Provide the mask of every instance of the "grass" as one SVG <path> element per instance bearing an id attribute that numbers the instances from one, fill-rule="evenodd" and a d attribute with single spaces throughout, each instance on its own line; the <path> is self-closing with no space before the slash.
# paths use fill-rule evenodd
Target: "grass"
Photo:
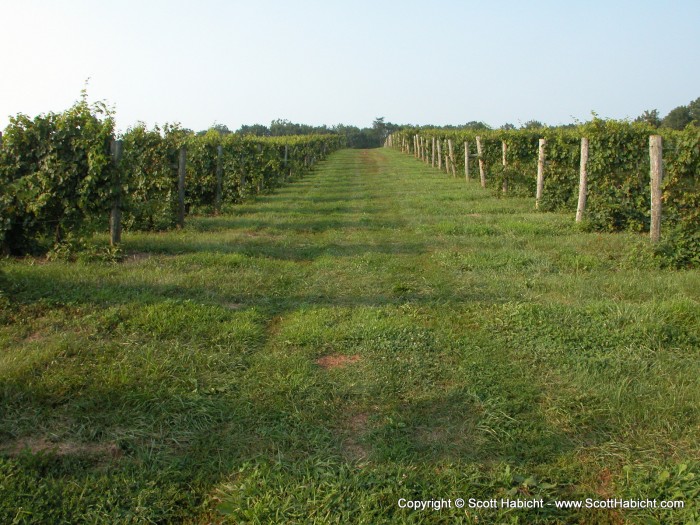
<path id="1" fill-rule="evenodd" d="M 659 270 L 641 237 L 629 234 L 589 234 L 576 229 L 569 215 L 534 213 L 530 199 L 497 199 L 489 192 L 440 173 L 394 151 L 340 151 L 308 177 L 219 217 L 193 217 L 185 230 L 159 234 L 126 234 L 123 249 L 130 255 L 121 263 L 4 260 L 0 316 L 0 522 L 7 523 L 692 523 L 699 520 L 700 470 L 700 281 L 698 271 Z M 686 501 L 684 510 L 451 509 L 418 511 L 399 508 L 398 499 L 501 499 L 674 499 Z"/>

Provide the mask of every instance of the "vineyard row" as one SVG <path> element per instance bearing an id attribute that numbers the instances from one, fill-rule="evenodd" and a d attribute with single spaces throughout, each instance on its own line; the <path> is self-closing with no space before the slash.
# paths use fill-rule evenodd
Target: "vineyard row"
<path id="1" fill-rule="evenodd" d="M 661 133 L 643 124 L 595 119 L 589 123 L 570 129 L 458 131 L 406 129 L 393 133 L 386 139 L 385 146 L 400 150 L 455 177 L 463 170 L 466 181 L 470 181 L 478 171 L 478 179 L 483 187 L 491 186 L 499 196 L 515 195 L 534 198 L 535 208 L 542 211 L 569 211 L 589 229 L 600 231 L 647 231 L 658 246 L 678 267 L 700 264 L 700 130 L 694 126 L 682 131 L 665 130 Z"/>
<path id="2" fill-rule="evenodd" d="M 317 162 L 342 145 L 342 137 L 335 135 L 317 135 L 274 137 L 257 137 L 234 135 L 220 135 L 216 130 L 197 136 L 176 126 L 148 129 L 143 124 L 132 128 L 115 140 L 113 119 L 98 106 L 89 106 L 82 101 L 63 113 L 42 115 L 32 119 L 22 115 L 13 118 L 0 139 L 0 250 L 13 254 L 38 253 L 68 238 L 110 229 L 112 243 L 119 243 L 122 230 L 163 230 L 183 225 L 187 213 L 219 213 L 223 205 L 237 203 L 249 196 L 261 193 L 302 175 Z"/>

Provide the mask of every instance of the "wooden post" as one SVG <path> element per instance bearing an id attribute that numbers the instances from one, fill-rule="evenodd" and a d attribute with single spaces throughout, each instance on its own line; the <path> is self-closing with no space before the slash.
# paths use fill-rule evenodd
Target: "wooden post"
<path id="1" fill-rule="evenodd" d="M 536 197 L 535 208 L 539 209 L 540 202 L 543 194 L 544 174 L 545 155 L 545 151 L 546 139 L 539 139 L 538 154 L 538 165 L 537 169 L 536 190 Z"/>
<path id="2" fill-rule="evenodd" d="M 508 187 L 508 182 L 506 170 L 507 166 L 507 145 L 505 141 L 502 141 L 502 165 L 504 169 L 502 188 L 502 191 L 504 194 L 507 193 Z"/>
<path id="3" fill-rule="evenodd" d="M 448 139 L 448 148 L 451 167 L 451 170 L 454 178 L 456 178 L 455 162 L 454 159 L 453 144 L 451 139 Z"/>
<path id="4" fill-rule="evenodd" d="M 435 167 L 436 147 L 436 141 L 435 137 L 432 137 L 432 146 L 431 150 L 432 154 L 432 164 L 431 164 L 433 168 Z"/>
<path id="5" fill-rule="evenodd" d="M 441 144 L 441 140 L 438 140 L 437 143 L 437 147 L 438 165 L 438 169 L 442 170 L 442 159 Z"/>
<path id="6" fill-rule="evenodd" d="M 652 242 L 657 242 L 660 240 L 662 208 L 662 193 L 661 186 L 663 178 L 663 151 L 662 137 L 659 135 L 653 135 L 649 137 L 650 159 L 651 193 L 651 213 L 650 236 Z"/>
<path id="7" fill-rule="evenodd" d="M 113 161 L 115 168 L 115 178 L 114 180 L 115 186 L 113 190 L 114 198 L 110 216 L 110 246 L 117 246 L 121 241 L 121 184 L 119 168 L 123 152 L 123 140 L 115 140 L 111 145 Z"/>
<path id="8" fill-rule="evenodd" d="M 179 154 L 178 175 L 178 201 L 179 205 L 178 210 L 178 227 L 183 228 L 185 220 L 185 187 L 186 165 L 186 149 L 184 146 L 180 148 Z"/>
<path id="9" fill-rule="evenodd" d="M 588 138 L 582 138 L 581 141 L 580 164 L 580 171 L 579 192 L 576 216 L 576 222 L 581 222 L 585 213 L 587 194 L 587 166 L 589 151 L 589 142 Z"/>
<path id="10" fill-rule="evenodd" d="M 483 152 L 481 140 L 480 136 L 476 136 L 477 153 L 479 165 L 480 177 L 481 186 L 484 188 L 486 187 L 485 166 L 485 162 L 483 158 Z"/>
<path id="11" fill-rule="evenodd" d="M 222 197 L 223 173 L 222 161 L 223 151 L 223 146 L 218 144 L 217 149 L 216 179 L 215 207 L 215 214 L 219 214 L 220 212 Z"/>
<path id="12" fill-rule="evenodd" d="M 283 180 L 286 182 L 288 178 L 291 174 L 290 170 L 288 170 L 288 146 L 286 143 L 284 148 L 284 152 L 283 167 L 284 165 L 283 174 Z"/>
<path id="13" fill-rule="evenodd" d="M 464 155 L 465 159 L 464 163 L 465 171 L 465 179 L 468 183 L 469 181 L 469 152 L 468 141 L 464 141 Z"/>

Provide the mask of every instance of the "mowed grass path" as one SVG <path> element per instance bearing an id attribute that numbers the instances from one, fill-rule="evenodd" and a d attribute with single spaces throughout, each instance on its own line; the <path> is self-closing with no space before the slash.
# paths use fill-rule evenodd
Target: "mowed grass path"
<path id="1" fill-rule="evenodd" d="M 191 218 L 184 232 L 125 235 L 126 261 L 117 264 L 4 260 L 0 339 L 0 523 L 640 523 L 686 523 L 698 517 L 700 442 L 700 272 L 656 270 L 639 236 L 581 233 L 568 215 L 533 212 L 531 199 L 497 199 L 489 192 L 390 150 L 340 151 L 303 179 L 218 217 Z M 455 509 L 455 499 L 584 499 L 684 499 L 685 510 Z M 399 508 L 398 500 L 452 499 L 452 509 L 416 511 Z"/>

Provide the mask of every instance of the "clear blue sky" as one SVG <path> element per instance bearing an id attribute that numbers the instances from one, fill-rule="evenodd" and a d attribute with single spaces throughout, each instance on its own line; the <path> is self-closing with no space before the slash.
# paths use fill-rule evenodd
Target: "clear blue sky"
<path id="1" fill-rule="evenodd" d="M 8 115 L 62 111 L 78 98 L 87 77 L 89 100 L 105 100 L 116 107 L 118 127 L 123 130 L 140 120 L 148 124 L 174 122 L 199 131 L 217 121 L 234 129 L 243 124 L 266 123 L 278 118 L 315 125 L 344 123 L 367 127 L 379 115 L 394 123 L 457 124 L 479 119 L 493 126 L 536 119 L 551 125 L 589 119 L 592 110 L 604 117 L 633 118 L 646 109 L 658 109 L 661 115 L 700 96 L 700 1 L 447 1 L 342 1 L 288 0 L 176 1 L 0 0 L 0 129 L 8 124 Z"/>

